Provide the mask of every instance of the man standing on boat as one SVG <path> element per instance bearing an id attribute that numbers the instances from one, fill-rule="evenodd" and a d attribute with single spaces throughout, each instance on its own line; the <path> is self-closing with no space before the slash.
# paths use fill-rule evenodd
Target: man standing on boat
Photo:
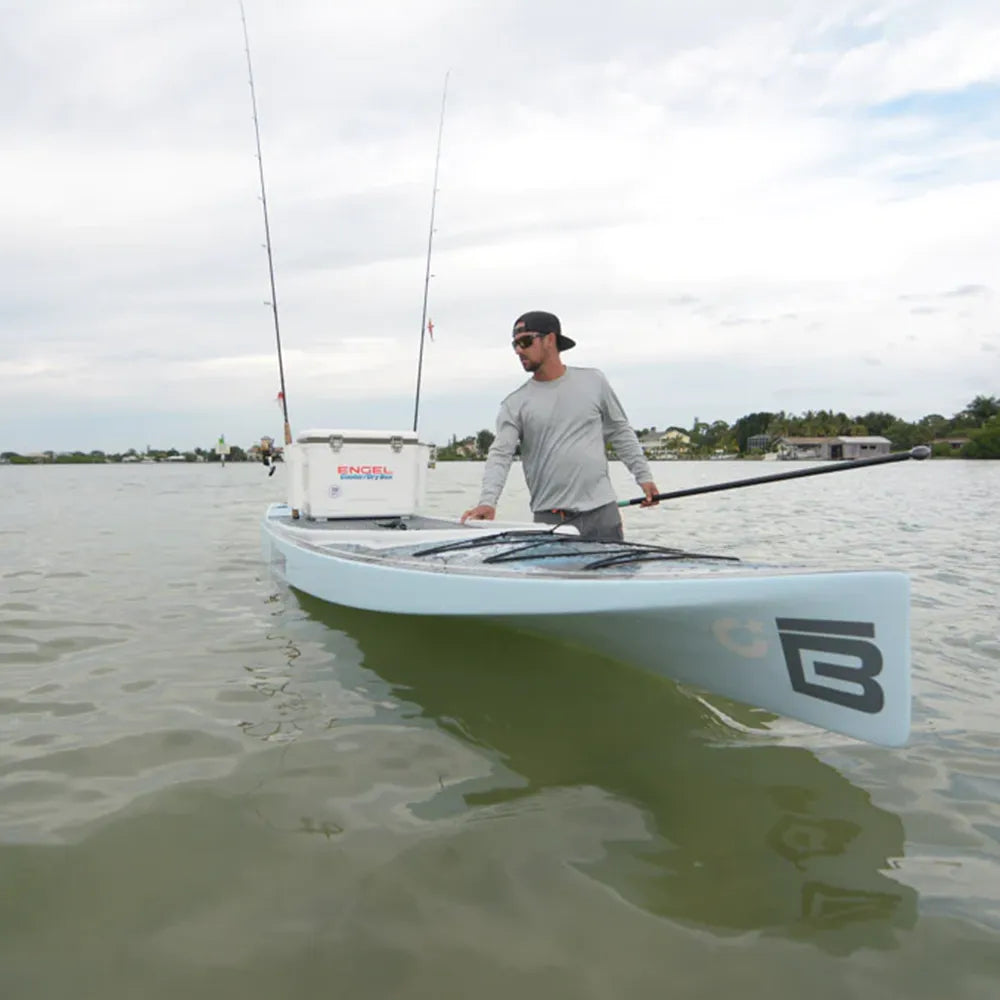
<path id="1" fill-rule="evenodd" d="M 535 523 L 572 523 L 584 538 L 605 541 L 623 540 L 623 526 L 609 474 L 605 443 L 610 443 L 616 454 L 631 471 L 645 495 L 642 506 L 655 506 L 657 490 L 644 454 L 621 405 L 601 370 L 565 366 L 559 354 L 574 347 L 576 342 L 562 334 L 559 318 L 548 312 L 534 311 L 523 314 L 514 324 L 512 345 L 525 371 L 533 377 L 503 400 L 497 420 L 496 436 L 487 456 L 479 504 L 462 515 L 462 520 L 491 520 L 519 443 Z"/>

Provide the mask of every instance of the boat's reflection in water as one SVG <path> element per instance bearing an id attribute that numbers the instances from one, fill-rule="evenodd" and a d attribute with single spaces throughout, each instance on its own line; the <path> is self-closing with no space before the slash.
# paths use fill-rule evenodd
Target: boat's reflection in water
<path id="1" fill-rule="evenodd" d="M 508 777 L 485 789 L 481 778 L 461 792 L 464 809 L 557 788 L 595 786 L 640 808 L 647 819 L 648 839 L 607 844 L 604 859 L 583 869 L 648 911 L 725 933 L 759 931 L 806 940 L 835 953 L 862 947 L 895 947 L 897 931 L 915 923 L 917 892 L 891 877 L 893 860 L 904 855 L 904 829 L 898 816 L 874 805 L 868 794 L 806 749 L 770 743 L 729 729 L 704 705 L 669 682 L 559 644 L 468 621 L 388 616 L 335 607 L 299 593 L 295 594 L 310 618 L 355 639 L 363 653 L 363 663 L 442 729 L 501 755 L 504 765 L 524 778 L 524 787 L 512 788 Z M 452 788 L 441 795 L 454 801 Z"/>

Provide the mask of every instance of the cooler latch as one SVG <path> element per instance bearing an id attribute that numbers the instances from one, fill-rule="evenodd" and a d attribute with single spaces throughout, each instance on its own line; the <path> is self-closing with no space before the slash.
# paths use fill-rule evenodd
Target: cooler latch
<path id="1" fill-rule="evenodd" d="M 344 441 L 343 435 L 337 434 L 331 434 L 328 440 L 329 446 L 333 452 L 341 451 Z"/>
<path id="2" fill-rule="evenodd" d="M 401 436 L 392 436 L 390 439 L 390 447 L 395 452 L 401 452 L 403 448 L 403 440 Z"/>

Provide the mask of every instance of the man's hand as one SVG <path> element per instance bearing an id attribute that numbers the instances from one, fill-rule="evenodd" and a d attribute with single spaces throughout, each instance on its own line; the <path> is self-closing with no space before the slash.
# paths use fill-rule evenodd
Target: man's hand
<path id="1" fill-rule="evenodd" d="M 655 483 L 651 481 L 639 484 L 645 494 L 645 498 L 641 501 L 640 506 L 645 507 L 656 506 L 660 501 L 654 498 L 659 491 Z"/>
<path id="2" fill-rule="evenodd" d="M 460 520 L 463 524 L 467 520 L 495 520 L 496 509 L 490 505 L 481 504 L 468 510 L 462 515 Z"/>

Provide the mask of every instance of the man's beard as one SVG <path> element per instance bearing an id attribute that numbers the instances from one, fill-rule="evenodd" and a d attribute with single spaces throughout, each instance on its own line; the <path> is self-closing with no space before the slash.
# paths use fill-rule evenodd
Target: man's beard
<path id="1" fill-rule="evenodd" d="M 525 359 L 522 359 L 522 365 L 525 371 L 532 373 L 538 372 L 542 364 L 541 362 L 536 362 Z"/>

